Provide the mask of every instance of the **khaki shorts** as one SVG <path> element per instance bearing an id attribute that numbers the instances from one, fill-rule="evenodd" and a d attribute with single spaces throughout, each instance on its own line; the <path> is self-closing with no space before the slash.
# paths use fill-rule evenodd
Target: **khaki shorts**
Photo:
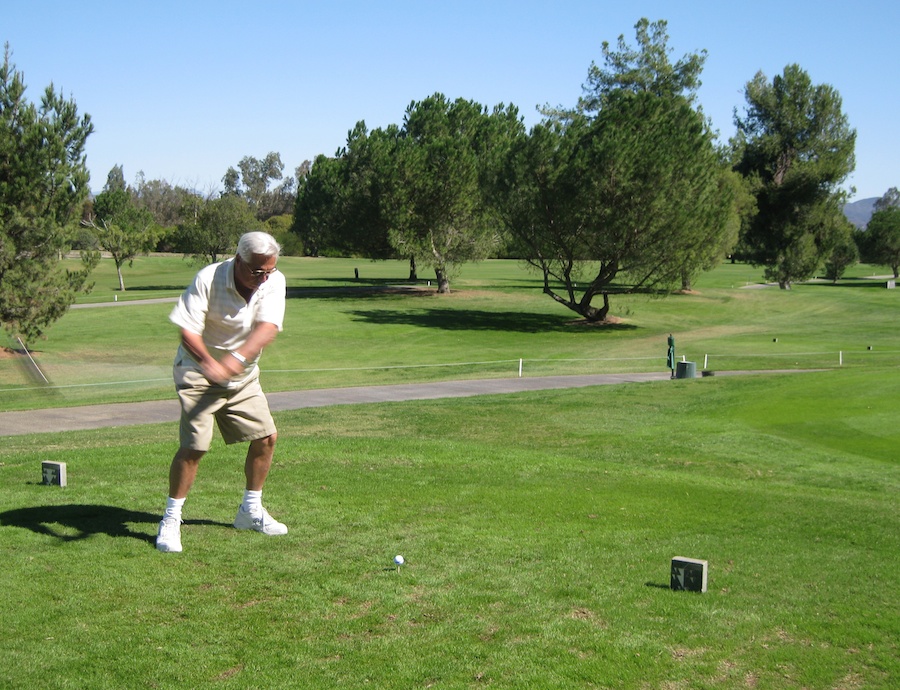
<path id="1" fill-rule="evenodd" d="M 213 420 L 215 420 L 226 444 L 253 441 L 276 433 L 276 428 L 266 398 L 259 383 L 258 369 L 240 387 L 230 388 L 210 384 L 201 373 L 181 368 L 176 377 L 177 383 L 176 388 L 182 409 L 179 434 L 181 447 L 201 451 L 209 451 L 213 434 Z"/>

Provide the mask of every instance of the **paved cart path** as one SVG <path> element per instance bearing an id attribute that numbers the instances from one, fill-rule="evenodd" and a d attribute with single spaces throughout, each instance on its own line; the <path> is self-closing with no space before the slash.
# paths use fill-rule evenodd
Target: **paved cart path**
<path id="1" fill-rule="evenodd" d="M 271 410 L 278 411 L 346 404 L 358 404 L 451 398 L 628 383 L 670 381 L 669 372 L 637 373 L 486 379 L 279 392 L 267 393 Z M 178 402 L 174 395 L 171 400 L 108 404 L 0 413 L 0 437 L 9 436 L 171 422 L 178 422 L 180 412 Z M 800 373 L 795 370 L 778 371 L 729 371 L 717 372 L 717 376 L 763 373 Z"/>

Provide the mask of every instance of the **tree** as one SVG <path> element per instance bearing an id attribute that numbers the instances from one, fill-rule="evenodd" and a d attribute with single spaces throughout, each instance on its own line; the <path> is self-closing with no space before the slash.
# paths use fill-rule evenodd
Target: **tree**
<path id="1" fill-rule="evenodd" d="M 522 246 L 526 260 L 543 273 L 545 294 L 590 321 L 607 320 L 611 294 L 675 288 L 714 252 L 720 251 L 732 211 L 733 187 L 714 148 L 705 121 L 684 98 L 622 91 L 606 97 L 606 104 L 594 120 L 576 116 L 567 123 L 550 122 L 537 126 L 513 152 L 501 195 L 506 225 Z M 602 306 L 593 305 L 594 297 L 602 297 Z"/>
<path id="2" fill-rule="evenodd" d="M 295 230 L 305 237 L 307 245 L 319 251 L 377 259 L 383 259 L 395 256 L 395 252 L 388 240 L 388 216 L 385 212 L 391 181 L 395 176 L 396 155 L 399 135 L 398 128 L 394 126 L 369 132 L 364 122 L 360 120 L 348 134 L 347 143 L 333 158 L 319 157 L 302 183 L 295 208 Z"/>
<path id="3" fill-rule="evenodd" d="M 843 236 L 835 245 L 830 256 L 826 258 L 825 267 L 825 276 L 835 284 L 841 277 L 847 269 L 859 262 L 860 253 L 853 236 L 854 226 L 847 220 L 845 227 L 845 231 Z"/>
<path id="4" fill-rule="evenodd" d="M 399 254 L 416 257 L 421 264 L 434 267 L 439 293 L 449 293 L 452 269 L 463 262 L 484 259 L 499 245 L 499 236 L 492 221 L 492 211 L 486 202 L 484 181 L 522 126 L 515 107 L 498 105 L 492 111 L 474 102 L 460 99 L 450 102 L 440 93 L 408 106 L 395 161 L 396 177 L 392 182 L 385 209 L 390 227 L 389 240 Z"/>
<path id="5" fill-rule="evenodd" d="M 142 171 L 137 174 L 134 186 L 129 189 L 134 204 L 139 208 L 145 209 L 150 212 L 156 225 L 166 228 L 173 228 L 183 221 L 186 210 L 190 209 L 192 199 L 199 198 L 195 192 L 180 186 L 174 186 L 165 180 L 155 179 L 148 181 Z"/>
<path id="6" fill-rule="evenodd" d="M 618 52 L 612 52 L 604 42 L 605 70 L 592 64 L 584 94 L 575 110 L 554 112 L 514 146 L 497 189 L 497 203 L 509 232 L 514 236 L 527 261 L 543 273 L 545 294 L 590 321 L 604 321 L 609 314 L 611 294 L 689 285 L 692 276 L 728 250 L 734 231 L 733 213 L 737 184 L 728 177 L 706 118 L 691 105 L 705 54 L 689 55 L 674 65 L 669 64 L 665 21 L 651 24 L 644 18 L 636 26 L 639 48 L 630 50 L 620 36 Z M 602 298 L 602 307 L 592 304 L 596 297 Z"/>
<path id="7" fill-rule="evenodd" d="M 108 191 L 123 190 L 123 191 L 127 189 L 127 185 L 124 177 L 124 170 L 122 165 L 115 165 L 109 172 L 107 176 L 107 181 L 104 187 L 104 189 Z"/>
<path id="8" fill-rule="evenodd" d="M 647 92 L 660 96 L 682 96 L 693 102 L 696 91 L 701 84 L 700 77 L 707 55 L 705 50 L 687 54 L 674 64 L 669 61 L 671 51 L 668 47 L 667 21 L 661 20 L 652 23 L 646 18 L 642 18 L 635 25 L 637 48 L 628 47 L 623 34 L 618 37 L 618 51 L 613 51 L 605 40 L 601 46 L 605 64 L 602 68 L 595 63 L 590 65 L 587 81 L 583 88 L 584 93 L 579 102 L 579 111 L 590 114 L 599 112 L 610 95 L 625 90 L 635 93 Z"/>
<path id="9" fill-rule="evenodd" d="M 10 61 L 10 51 L 7 43 L 0 72 L 0 318 L 8 332 L 30 339 L 38 338 L 50 324 L 62 316 L 80 293 L 89 290 L 88 278 L 100 255 L 83 253 L 81 270 L 63 270 L 59 263 L 77 229 L 83 204 L 89 193 L 89 178 L 84 151 L 85 143 L 93 128 L 89 115 L 79 116 L 75 99 L 66 99 L 50 85 L 45 90 L 39 104 L 30 103 L 25 96 L 26 87 L 23 76 Z"/>
<path id="10" fill-rule="evenodd" d="M 154 249 L 162 234 L 161 228 L 154 223 L 152 215 L 148 210 L 135 205 L 131 192 L 127 189 L 119 187 L 111 171 L 106 189 L 95 198 L 93 206 L 94 217 L 87 223 L 95 232 L 100 246 L 111 254 L 116 267 L 120 290 L 125 291 L 122 267 L 126 262 L 131 266 L 136 255 L 145 254 Z M 121 173 L 121 166 L 113 168 Z"/>
<path id="11" fill-rule="evenodd" d="M 399 256 L 410 256 L 410 279 L 416 279 L 418 264 L 434 267 L 440 293 L 448 292 L 453 267 L 462 262 L 484 258 L 498 245 L 497 223 L 485 198 L 486 181 L 495 171 L 514 133 L 523 130 L 515 108 L 498 106 L 491 111 L 478 104 L 461 99 L 451 102 L 439 93 L 408 107 L 403 125 L 369 131 L 361 121 L 348 134 L 347 144 L 332 158 L 320 156 L 301 183 L 294 214 L 294 231 L 301 235 L 309 251 L 360 255 L 375 259 Z"/>
<path id="12" fill-rule="evenodd" d="M 870 259 L 874 262 L 890 266 L 893 272 L 894 278 L 900 277 L 898 270 L 900 266 L 900 206 L 889 205 L 875 212 L 867 225 L 866 232 L 869 248 L 871 255 Z"/>
<path id="13" fill-rule="evenodd" d="M 890 187 L 884 195 L 875 202 L 872 213 L 892 207 L 900 207 L 900 190 L 895 187 Z"/>
<path id="14" fill-rule="evenodd" d="M 737 132 L 732 142 L 736 170 L 748 180 L 756 199 L 756 213 L 749 218 L 742 229 L 742 241 L 755 265 L 764 266 L 767 279 L 776 280 L 783 289 L 789 289 L 793 281 L 809 279 L 842 239 L 842 210 L 845 195 L 840 186 L 854 168 L 855 131 L 849 127 L 838 92 L 829 85 L 813 85 L 809 75 L 797 65 L 790 65 L 770 83 L 761 72 L 744 87 L 747 104 L 745 117 L 734 116 Z"/>
<path id="15" fill-rule="evenodd" d="M 259 220 L 265 220 L 273 216 L 290 212 L 294 204 L 296 179 L 289 177 L 272 189 L 270 189 L 271 182 L 283 179 L 283 164 L 279 153 L 271 152 L 262 160 L 251 156 L 245 156 L 238 164 L 238 170 L 230 167 L 223 178 L 224 194 L 240 196 L 250 204 Z"/>
<path id="16" fill-rule="evenodd" d="M 240 197 L 226 194 L 218 198 L 209 200 L 199 206 L 195 218 L 179 227 L 180 240 L 186 253 L 191 255 L 197 260 L 215 263 L 234 251 L 241 235 L 247 232 L 260 229 L 260 224 L 249 205 Z"/>
<path id="17" fill-rule="evenodd" d="M 342 163 L 341 158 L 318 155 L 308 173 L 301 182 L 295 205 L 292 230 L 299 238 L 307 255 L 318 257 L 323 250 L 332 243 L 332 233 L 340 219 L 338 197 L 341 192 L 340 179 Z"/>
<path id="18" fill-rule="evenodd" d="M 681 287 L 682 291 L 691 291 L 694 278 L 699 274 L 713 269 L 734 249 L 738 240 L 742 215 L 751 202 L 749 193 L 741 177 L 729 169 L 723 158 L 719 163 L 718 195 L 714 192 L 709 204 L 702 204 L 707 213 L 713 214 L 706 222 L 704 230 L 709 233 L 703 241 L 686 244 L 679 248 L 682 256 Z M 716 197 L 720 203 L 715 203 Z"/>

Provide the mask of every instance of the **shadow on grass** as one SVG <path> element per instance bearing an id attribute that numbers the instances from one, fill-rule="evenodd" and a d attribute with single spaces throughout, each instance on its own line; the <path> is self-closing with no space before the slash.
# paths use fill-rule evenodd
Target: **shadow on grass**
<path id="1" fill-rule="evenodd" d="M 413 312 L 394 310 L 353 311 L 348 312 L 355 320 L 381 325 L 405 325 L 454 331 L 485 331 L 489 330 L 530 333 L 553 332 L 579 332 L 590 333 L 597 329 L 608 331 L 633 330 L 635 326 L 618 323 L 598 324 L 594 327 L 580 320 L 574 321 L 565 315 L 534 314 L 515 311 L 499 312 L 478 310 L 431 308 Z"/>
<path id="2" fill-rule="evenodd" d="M 156 528 L 162 515 L 125 509 L 113 506 L 73 504 L 16 509 L 0 513 L 0 525 L 27 529 L 35 533 L 55 537 L 64 542 L 81 540 L 101 533 L 113 537 L 131 537 L 148 543 L 155 546 L 156 536 Z M 185 520 L 183 524 L 212 525 L 230 527 L 229 524 L 206 520 Z M 132 530 L 129 525 L 146 524 L 153 526 L 152 534 Z M 67 530 L 65 534 L 53 526 L 58 526 Z M 67 533 L 74 530 L 76 534 Z"/>
<path id="3" fill-rule="evenodd" d="M 668 590 L 671 590 L 671 584 L 664 583 L 646 582 L 645 587 Z"/>
<path id="4" fill-rule="evenodd" d="M 288 287 L 286 293 L 287 299 L 322 298 L 348 298 L 392 296 L 401 295 L 414 297 L 423 296 L 433 296 L 437 289 L 417 286 L 412 284 L 408 285 L 398 284 L 396 280 L 382 284 L 374 284 L 370 280 L 366 284 L 352 285 L 319 286 L 301 287 Z"/>

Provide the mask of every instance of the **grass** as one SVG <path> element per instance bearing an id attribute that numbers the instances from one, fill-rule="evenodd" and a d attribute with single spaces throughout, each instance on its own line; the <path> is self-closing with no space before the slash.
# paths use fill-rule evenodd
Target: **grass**
<path id="1" fill-rule="evenodd" d="M 215 445 L 185 507 L 184 554 L 162 555 L 152 548 L 177 431 L 173 424 L 8 437 L 0 450 L 0 552 L 3 568 L 1 688 L 481 687 L 598 688 L 892 688 L 898 676 L 900 529 L 898 462 L 896 292 L 877 288 L 878 267 L 861 267 L 836 286 L 812 282 L 791 291 L 752 288 L 754 268 L 726 264 L 698 281 L 697 294 L 614 299 L 615 328 L 578 327 L 514 261 L 465 267 L 451 296 L 322 292 L 289 300 L 287 329 L 263 358 L 267 390 L 512 375 L 523 357 L 527 374 L 662 370 L 667 333 L 676 334 L 678 352 L 713 369 L 823 369 L 793 374 L 738 376 L 419 402 L 339 406 L 278 413 L 279 447 L 266 493 L 266 505 L 291 528 L 288 536 L 271 539 L 230 529 L 242 485 L 243 448 Z M 169 370 L 175 339 L 166 319 L 169 303 L 74 309 L 52 328 L 36 355 L 57 387 L 37 390 L 9 357 L 0 361 L 0 410 L 172 397 Z M 405 265 L 283 258 L 280 264 L 294 289 L 354 285 L 353 267 L 368 285 L 402 284 Z M 125 295 L 115 294 L 114 272 L 102 265 L 94 298 L 172 297 L 194 272 L 179 259 L 151 257 L 137 261 Z M 709 560 L 709 592 L 700 595 L 669 590 L 669 561 L 676 555 Z M 70 485 L 63 490 L 38 484 L 41 460 L 66 461 Z M 391 559 L 398 552 L 408 561 L 398 572 Z"/>
<path id="2" fill-rule="evenodd" d="M 152 548 L 175 429 L 170 425 L 9 438 L 0 453 L 0 544 L 5 566 L 3 687 L 444 687 L 889 688 L 900 670 L 897 572 L 900 535 L 894 371 L 845 370 L 793 375 L 734 377 L 437 401 L 323 408 L 280 413 L 278 462 L 265 491 L 268 506 L 292 528 L 287 537 L 270 539 L 229 529 L 241 485 L 242 449 L 217 446 L 207 459 L 186 507 L 185 553 L 166 557 Z M 668 590 L 668 561 L 677 554 L 709 559 L 710 587 L 703 596 Z M 67 461 L 70 486 L 59 490 L 37 484 L 41 460 Z M 398 571 L 391 562 L 397 552 L 408 562 Z"/>
<path id="3" fill-rule="evenodd" d="M 439 296 L 425 285 L 413 293 L 346 291 L 349 286 L 367 288 L 406 284 L 408 269 L 404 262 L 363 262 L 346 259 L 307 259 L 284 257 L 280 262 L 292 292 L 284 332 L 264 354 L 263 383 L 271 391 L 517 375 L 520 358 L 526 376 L 659 370 L 665 367 L 666 335 L 675 333 L 678 355 L 714 370 L 813 368 L 844 366 L 896 366 L 900 361 L 891 315 L 899 293 L 883 289 L 884 283 L 863 278 L 884 270 L 864 265 L 837 286 L 818 283 L 800 285 L 788 293 L 774 288 L 745 289 L 759 269 L 729 263 L 700 278 L 695 295 L 671 295 L 663 299 L 638 294 L 613 298 L 613 312 L 621 322 L 604 329 L 576 324 L 572 314 L 541 293 L 539 279 L 515 261 L 490 261 L 463 267 L 450 296 Z M 34 348 L 40 368 L 54 386 L 46 390 L 36 386 L 19 357 L 0 358 L 0 410 L 171 398 L 171 363 L 177 335 L 167 319 L 171 303 L 120 305 L 114 268 L 108 259 L 97 269 L 95 290 L 85 301 L 96 300 L 109 306 L 71 309 Z M 135 298 L 175 298 L 195 269 L 179 257 L 140 257 L 129 271 L 122 302 Z M 354 268 L 360 268 L 360 281 L 354 279 Z"/>

